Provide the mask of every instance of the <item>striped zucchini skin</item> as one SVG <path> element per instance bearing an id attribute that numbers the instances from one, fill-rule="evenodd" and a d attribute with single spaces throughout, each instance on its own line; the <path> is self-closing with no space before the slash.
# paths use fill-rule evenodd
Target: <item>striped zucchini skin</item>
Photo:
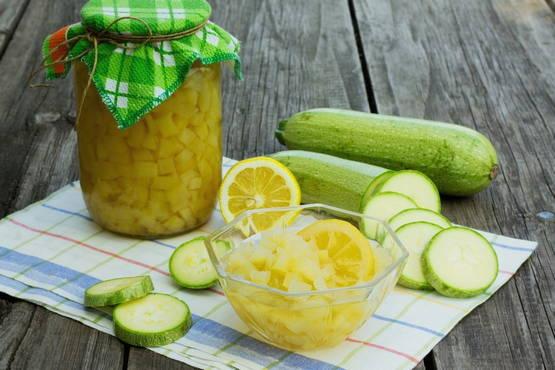
<path id="1" fill-rule="evenodd" d="M 302 203 L 322 203 L 348 210 L 358 212 L 362 198 L 373 179 L 381 174 L 390 171 L 383 168 L 319 153 L 300 151 L 282 151 L 269 156 L 284 164 L 296 177 L 301 188 L 302 198 Z"/>
<path id="2" fill-rule="evenodd" d="M 404 118 L 345 110 L 321 108 L 298 113 L 281 122 L 276 132 L 277 139 L 289 149 L 298 149 L 324 153 L 395 170 L 408 169 L 418 170 L 431 178 L 441 193 L 450 195 L 463 196 L 474 194 L 486 188 L 496 176 L 498 168 L 497 154 L 491 142 L 483 135 L 474 130 L 459 125 L 408 118 Z"/>

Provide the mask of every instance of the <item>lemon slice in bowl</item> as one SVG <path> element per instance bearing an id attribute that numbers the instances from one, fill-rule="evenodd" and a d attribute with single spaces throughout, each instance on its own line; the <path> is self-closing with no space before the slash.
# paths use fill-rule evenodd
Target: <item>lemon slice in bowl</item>
<path id="1" fill-rule="evenodd" d="M 301 190 L 295 177 L 286 167 L 276 160 L 266 157 L 255 157 L 238 162 L 230 169 L 224 178 L 219 193 L 219 203 L 221 212 L 225 222 L 230 222 L 243 211 L 264 208 L 285 207 L 299 205 L 301 200 Z M 255 214 L 245 220 L 245 224 L 240 225 L 244 233 L 249 235 L 251 231 L 258 232 L 270 229 L 279 222 L 283 222 L 288 213 L 276 212 L 272 213 Z"/>
<path id="2" fill-rule="evenodd" d="M 375 270 L 375 261 L 369 240 L 354 226 L 346 221 L 335 219 L 318 220 L 297 233 L 308 243 L 314 243 L 322 253 L 327 262 L 333 269 L 333 286 L 338 287 L 350 286 L 370 280 L 374 276 Z"/>

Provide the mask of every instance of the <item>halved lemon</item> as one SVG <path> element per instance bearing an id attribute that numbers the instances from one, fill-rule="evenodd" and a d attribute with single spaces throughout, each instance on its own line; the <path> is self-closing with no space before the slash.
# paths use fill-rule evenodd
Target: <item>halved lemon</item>
<path id="1" fill-rule="evenodd" d="M 230 169 L 224 178 L 219 193 L 219 202 L 222 215 L 226 222 L 230 222 L 243 211 L 264 208 L 285 207 L 299 205 L 301 200 L 301 190 L 295 177 L 286 167 L 276 160 L 266 157 L 255 157 L 238 162 Z M 283 220 L 286 215 L 282 212 L 269 212 L 255 215 L 246 220 L 250 225 L 252 231 L 257 232 L 270 229 L 278 222 Z M 245 223 L 241 225 L 244 233 L 249 225 Z"/>
<path id="2" fill-rule="evenodd" d="M 375 260 L 371 249 L 370 242 L 357 228 L 348 222 L 336 219 L 318 220 L 297 233 L 307 242 L 313 243 L 322 251 L 327 251 L 327 254 L 334 270 L 333 279 L 336 287 L 352 286 L 369 280 L 374 276 L 375 270 Z"/>

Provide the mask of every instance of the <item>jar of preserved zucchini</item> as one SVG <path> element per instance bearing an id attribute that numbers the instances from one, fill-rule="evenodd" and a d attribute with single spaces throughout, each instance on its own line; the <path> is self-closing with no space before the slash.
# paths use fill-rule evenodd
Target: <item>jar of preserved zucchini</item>
<path id="1" fill-rule="evenodd" d="M 54 79 L 68 72 L 73 54 L 84 53 L 73 63 L 78 114 L 77 131 L 81 187 L 88 210 L 94 220 L 104 228 L 118 233 L 147 238 L 178 234 L 202 225 L 209 219 L 213 209 L 221 179 L 222 141 L 221 71 L 219 61 L 233 61 L 236 65 L 236 73 L 240 78 L 238 43 L 233 37 L 216 25 L 207 21 L 211 9 L 204 0 L 183 1 L 198 11 L 192 13 L 189 8 L 182 14 L 194 14 L 179 24 L 178 9 L 172 8 L 173 22 L 168 23 L 167 19 L 145 16 L 144 9 L 138 12 L 144 19 L 119 18 L 113 14 L 112 19 L 98 18 L 98 1 L 89 1 L 81 11 L 82 22 L 51 35 L 45 42 L 45 48 L 53 51 L 45 56 L 54 59 L 58 51 L 51 46 L 65 42 L 69 45 L 63 69 L 55 63 L 48 71 Z M 133 0 L 121 0 L 125 7 L 133 6 Z M 157 8 L 152 10 L 157 14 L 168 11 Z"/>
<path id="2" fill-rule="evenodd" d="M 185 83 L 167 100 L 152 110 L 134 125 L 124 130 L 119 130 L 112 115 L 105 106 L 97 92 L 93 90 L 86 94 L 77 128 L 81 186 L 88 209 L 94 220 L 103 227 L 121 233 L 142 236 L 153 236 L 175 234 L 198 226 L 207 221 L 213 208 L 221 177 L 221 121 L 220 70 L 218 64 L 206 66 L 196 66 L 191 69 Z M 85 66 L 80 63 L 75 67 L 75 77 L 77 101 L 80 102 L 89 74 Z"/>

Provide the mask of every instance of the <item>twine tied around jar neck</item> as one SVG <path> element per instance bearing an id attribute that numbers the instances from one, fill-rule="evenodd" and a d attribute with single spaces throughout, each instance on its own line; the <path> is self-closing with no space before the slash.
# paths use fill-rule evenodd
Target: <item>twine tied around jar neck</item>
<path id="1" fill-rule="evenodd" d="M 155 35 L 147 22 L 140 18 L 132 16 L 124 16 L 116 19 L 100 32 L 96 32 L 88 29 L 85 34 L 75 36 L 67 39 L 57 45 L 41 60 L 40 67 L 34 70 L 29 77 L 27 83 L 31 88 L 44 87 L 50 87 L 50 85 L 42 83 L 35 84 L 31 83 L 38 73 L 47 68 L 56 65 L 69 63 L 80 59 L 92 50 L 94 51 L 94 61 L 80 102 L 76 119 L 76 123 L 79 122 L 85 100 L 98 64 L 98 44 L 102 42 L 110 43 L 120 48 L 128 50 L 138 48 L 146 44 L 180 39 L 194 34 L 205 27 L 209 20 L 207 20 L 192 28 L 187 30 L 163 35 Z M 54 55 L 59 48 L 70 45 L 83 39 L 85 39 L 92 43 L 92 47 L 88 48 L 82 52 L 74 56 L 63 56 L 45 65 L 46 60 Z M 109 32 L 112 27 L 124 20 L 131 20 L 139 22 L 144 25 L 148 33 L 147 35 L 139 35 L 111 33 Z M 130 46 L 125 43 L 132 43 Z"/>

